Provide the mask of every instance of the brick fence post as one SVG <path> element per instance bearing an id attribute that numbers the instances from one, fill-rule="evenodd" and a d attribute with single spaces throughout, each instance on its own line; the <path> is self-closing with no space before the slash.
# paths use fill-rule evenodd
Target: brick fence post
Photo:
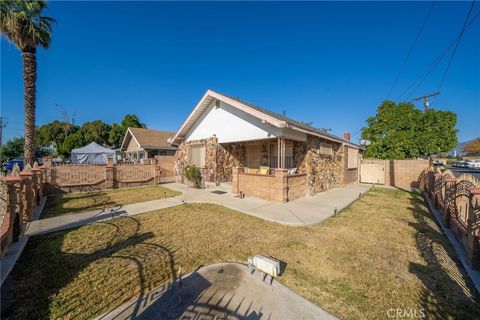
<path id="1" fill-rule="evenodd" d="M 105 189 L 112 189 L 114 188 L 115 170 L 115 166 L 113 163 L 113 158 L 107 158 L 107 164 L 105 168 Z"/>
<path id="2" fill-rule="evenodd" d="M 43 183 L 44 175 L 44 171 L 42 168 L 33 166 L 32 171 L 33 175 L 34 173 L 36 185 L 36 189 L 35 193 L 36 197 L 37 205 L 40 203 L 40 199 L 43 197 L 43 193 L 44 181 Z"/>
<path id="3" fill-rule="evenodd" d="M 480 269 L 480 188 L 472 188 L 468 190 L 469 192 L 469 207 L 467 217 L 467 245 L 466 250 L 467 254 L 467 258 L 472 268 L 476 269 Z"/>
<path id="4" fill-rule="evenodd" d="M 239 188 L 239 174 L 243 173 L 244 172 L 244 168 L 242 167 L 233 167 L 232 170 L 232 193 L 236 194 L 240 191 Z"/>
<path id="5" fill-rule="evenodd" d="M 156 185 L 161 183 L 161 177 L 162 169 L 161 165 L 157 164 L 156 164 L 152 167 L 154 167 L 154 184 L 156 184 Z"/>
<path id="6" fill-rule="evenodd" d="M 17 215 L 20 215 L 21 184 L 21 178 L 17 176 L 5 176 L 6 191 L 5 208 L 3 208 L 5 216 L 1 228 L 1 256 L 3 257 L 7 252 L 7 247 L 13 242 L 17 242 L 22 234 L 24 226 L 20 216 L 18 221 L 19 225 L 15 226 L 16 221 L 15 219 Z"/>
<path id="7" fill-rule="evenodd" d="M 276 197 L 275 195 L 276 200 L 283 202 L 287 202 L 288 200 L 288 177 L 287 179 L 288 170 L 286 169 L 275 169 L 275 183 Z"/>
<path id="8" fill-rule="evenodd" d="M 452 215 L 455 211 L 456 184 L 456 177 L 445 177 L 444 190 L 445 188 L 444 195 L 444 204 L 442 212 L 443 223 L 446 227 L 450 228 Z"/>
<path id="9" fill-rule="evenodd" d="M 43 169 L 44 167 L 45 178 L 44 183 L 51 184 L 51 178 L 52 162 L 52 157 L 48 156 L 44 156 L 46 157 L 43 157 Z"/>
<path id="10" fill-rule="evenodd" d="M 22 194 L 23 192 L 23 204 L 24 202 L 23 211 L 23 220 L 26 222 L 31 221 L 33 216 L 33 212 L 35 205 L 33 179 L 33 172 L 21 172 L 20 177 L 22 181 L 23 187 Z"/>

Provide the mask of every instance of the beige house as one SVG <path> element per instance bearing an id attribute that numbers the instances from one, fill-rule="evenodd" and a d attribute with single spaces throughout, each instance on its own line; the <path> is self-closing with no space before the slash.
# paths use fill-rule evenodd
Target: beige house
<path id="1" fill-rule="evenodd" d="M 184 182 L 183 169 L 189 163 L 201 168 L 204 181 L 208 183 L 232 182 L 232 191 L 265 199 L 284 202 L 358 181 L 360 146 L 350 141 L 350 136 L 347 132 L 342 138 L 311 126 L 244 101 L 214 91 L 208 90 L 171 141 L 178 146 L 175 162 L 177 180 Z"/>
<path id="2" fill-rule="evenodd" d="M 125 160 L 130 161 L 140 161 L 144 159 L 154 158 L 156 156 L 161 156 L 174 155 L 177 148 L 169 143 L 168 140 L 172 138 L 175 134 L 174 132 L 163 131 L 140 128 L 128 128 L 122 143 L 121 148 Z"/>

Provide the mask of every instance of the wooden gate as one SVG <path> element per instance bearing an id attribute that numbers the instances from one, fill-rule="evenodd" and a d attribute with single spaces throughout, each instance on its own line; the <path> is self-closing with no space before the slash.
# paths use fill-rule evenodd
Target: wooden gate
<path id="1" fill-rule="evenodd" d="M 360 176 L 360 180 L 362 183 L 381 184 L 385 184 L 385 163 L 382 159 L 373 163 L 369 161 L 370 162 L 362 162 L 361 165 Z"/>

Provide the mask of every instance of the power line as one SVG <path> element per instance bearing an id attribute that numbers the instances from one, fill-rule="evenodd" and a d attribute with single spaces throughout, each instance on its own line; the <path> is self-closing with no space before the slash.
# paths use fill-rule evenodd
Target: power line
<path id="1" fill-rule="evenodd" d="M 412 96 L 417 89 L 434 69 L 441 61 L 444 57 L 450 50 L 454 46 L 460 35 L 457 35 L 455 38 L 440 55 L 436 57 L 436 58 L 427 68 L 424 72 L 423 72 L 413 81 L 410 84 L 395 100 L 396 101 L 400 100 L 406 92 L 408 92 L 411 88 L 415 86 L 415 88 L 409 93 L 408 97 Z M 465 28 L 466 29 L 471 26 L 471 24 L 477 19 L 480 14 L 479 10 L 476 15 L 468 22 Z"/>
<path id="2" fill-rule="evenodd" d="M 460 33 L 453 52 L 451 56 L 446 69 L 439 86 L 437 90 L 440 90 L 444 82 L 449 70 L 454 57 L 462 37 L 466 28 L 467 23 L 475 4 L 475 0 L 473 0 L 471 6 L 464 23 Z"/>
<path id="3" fill-rule="evenodd" d="M 397 83 L 407 64 L 415 46 L 422 33 L 427 22 L 434 7 L 437 1 L 433 1 L 431 6 L 413 42 L 403 63 L 398 73 L 397 74 L 393 83 L 389 90 L 385 100 L 389 98 L 392 91 Z"/>

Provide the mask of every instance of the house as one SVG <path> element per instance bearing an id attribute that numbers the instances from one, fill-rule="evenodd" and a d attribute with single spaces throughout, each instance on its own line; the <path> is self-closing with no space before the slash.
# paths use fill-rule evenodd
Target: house
<path id="1" fill-rule="evenodd" d="M 142 128 L 128 128 L 127 130 L 121 146 L 121 150 L 124 154 L 125 160 L 138 161 L 145 159 L 153 158 L 156 156 L 175 155 L 176 147 L 171 145 L 167 140 L 172 138 L 176 134 L 173 132 L 162 131 Z"/>
<path id="2" fill-rule="evenodd" d="M 229 96 L 208 89 L 171 141 L 178 146 L 175 158 L 175 166 L 177 181 L 184 182 L 183 168 L 190 163 L 201 168 L 204 181 L 208 183 L 231 182 L 233 192 L 249 196 L 254 196 L 265 199 L 284 202 L 358 181 L 358 170 L 361 147 L 351 142 L 349 132 L 341 138 L 301 122 Z"/>

